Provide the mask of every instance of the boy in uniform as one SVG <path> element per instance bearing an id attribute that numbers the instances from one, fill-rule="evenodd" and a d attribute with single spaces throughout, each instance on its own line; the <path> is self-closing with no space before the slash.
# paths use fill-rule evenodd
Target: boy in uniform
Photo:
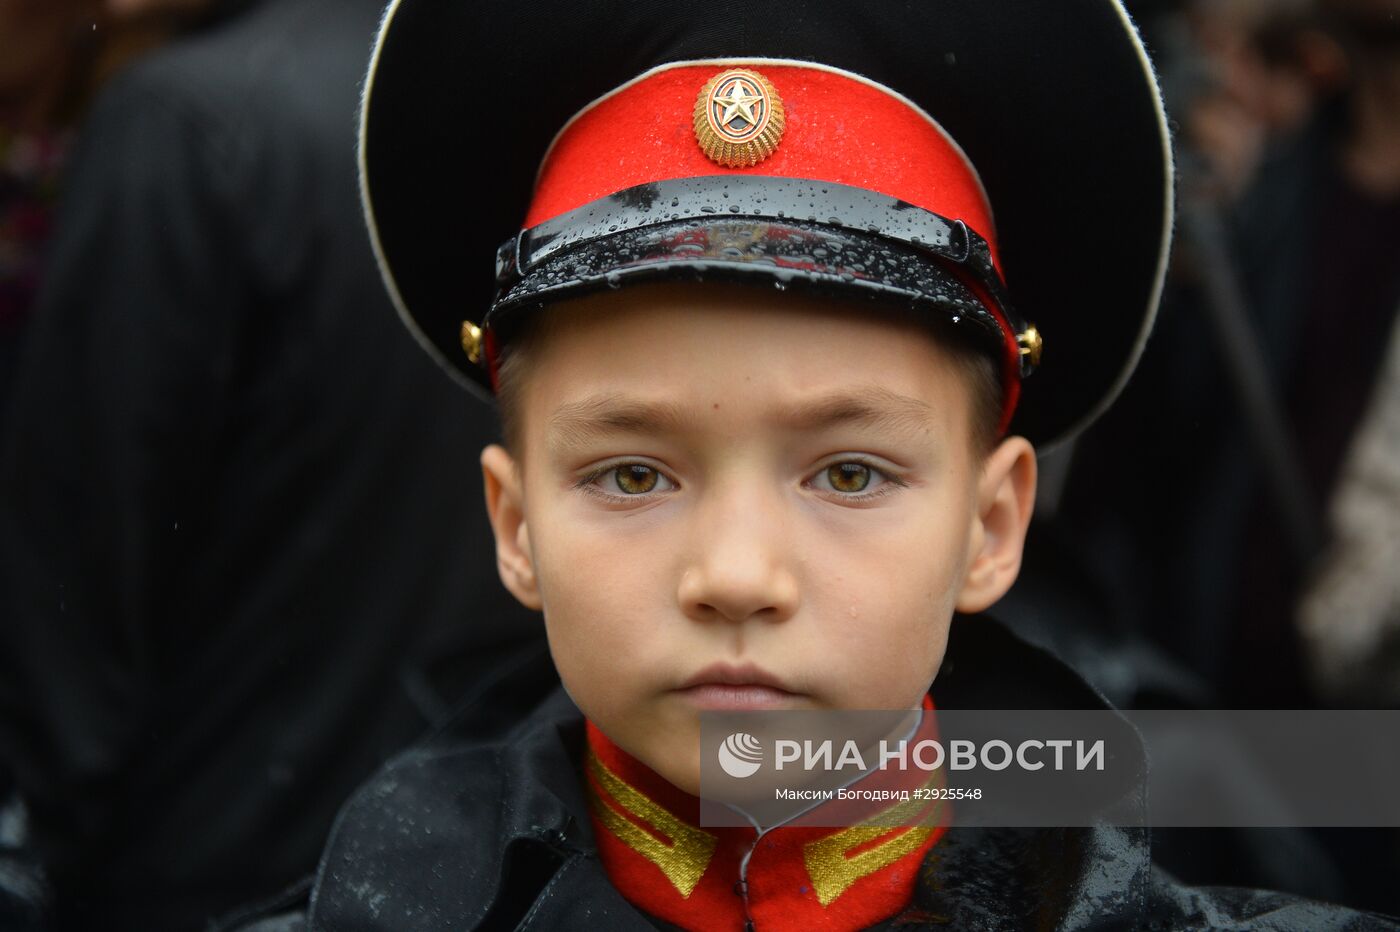
<path id="1" fill-rule="evenodd" d="M 1262 893 L 1187 891 L 1152 870 L 1145 832 L 1107 827 L 1043 830 L 896 828 L 875 835 L 797 828 L 707 828 L 698 823 L 699 713 L 727 709 L 1104 708 L 1104 702 L 1066 667 L 980 617 L 1015 581 L 1036 488 L 1035 448 L 1071 437 L 1109 403 L 1129 374 L 1155 313 L 1170 237 L 1173 168 L 1157 83 L 1135 31 L 1117 0 L 1019 2 L 614 4 L 579 17 L 564 6 L 397 0 L 386 15 L 367 82 L 361 148 L 366 214 L 387 285 L 408 325 L 437 360 L 500 405 L 505 441 L 482 452 L 501 580 L 524 605 L 543 612 L 558 688 L 535 687 L 539 668 L 511 668 L 451 733 L 393 763 L 346 805 L 312 883 L 291 893 L 295 911 L 257 927 L 326 929 L 599 928 L 775 929 L 1100 927 L 1381 928 L 1380 920 Z M 488 244 L 497 251 L 493 299 L 480 269 Z"/>

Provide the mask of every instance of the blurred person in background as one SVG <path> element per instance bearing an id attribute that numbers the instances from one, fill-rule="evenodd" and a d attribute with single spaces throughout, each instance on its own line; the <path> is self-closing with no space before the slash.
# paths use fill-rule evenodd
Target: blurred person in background
<path id="1" fill-rule="evenodd" d="M 1192 154 L 1204 161 L 1212 184 L 1218 186 L 1217 196 L 1228 202 L 1235 200 L 1248 188 L 1269 148 L 1297 133 L 1314 113 L 1319 97 L 1333 91 L 1344 78 L 1346 63 L 1336 41 L 1318 28 L 1313 0 L 1219 0 L 1190 4 L 1184 19 L 1191 46 L 1194 86 L 1183 91 L 1190 101 L 1181 114 L 1185 139 Z"/>
<path id="2" fill-rule="evenodd" d="M 22 341 L 39 287 L 43 256 L 51 231 L 62 171 L 76 125 L 99 86 L 129 60 L 160 43 L 180 25 L 180 17 L 169 10 L 120 11 L 97 0 L 0 0 L 0 153 L 0 437 L 4 435 L 5 414 Z M 32 852 L 26 852 L 27 821 L 24 807 L 12 803 L 11 778 L 4 760 L 0 757 L 0 919 L 16 914 L 35 915 L 43 891 Z"/>
<path id="3" fill-rule="evenodd" d="M 1280 517 L 1282 510 L 1235 437 L 1225 443 L 1238 526 L 1222 608 L 1232 617 L 1218 663 L 1243 670 L 1254 657 L 1274 660 L 1222 689 L 1226 699 L 1248 703 L 1295 704 L 1300 696 L 1337 704 L 1394 705 L 1398 700 L 1395 645 L 1385 646 L 1400 610 L 1395 598 L 1393 550 L 1348 501 L 1363 487 L 1368 516 L 1390 516 L 1400 505 L 1396 484 L 1364 467 L 1360 479 L 1346 464 L 1382 443 L 1360 429 L 1370 413 L 1385 423 L 1397 395 L 1383 389 L 1400 299 L 1400 3 L 1395 0 L 1325 0 L 1319 4 L 1275 3 L 1270 16 L 1256 12 L 1237 57 L 1252 64 L 1230 66 L 1219 97 L 1233 98 L 1239 136 L 1255 126 L 1261 145 L 1245 177 L 1229 178 L 1224 132 L 1209 132 L 1212 95 L 1203 95 L 1185 120 L 1195 148 L 1225 184 L 1230 260 L 1236 265 L 1260 358 L 1296 463 L 1296 497 L 1316 530 L 1312 546 L 1298 547 Z"/>
<path id="4" fill-rule="evenodd" d="M 1336 439 L 1337 449 L 1323 449 L 1319 473 L 1330 488 L 1326 516 L 1331 533 L 1329 549 L 1313 567 L 1301 601 L 1299 617 L 1311 678 L 1323 697 L 1337 705 L 1400 707 L 1400 530 L 1400 248 L 1400 3 L 1395 0 L 1329 0 L 1323 7 L 1352 67 L 1349 94 L 1325 120 L 1335 122 L 1330 158 L 1319 156 L 1319 223 L 1347 226 L 1329 252 L 1335 265 L 1323 288 L 1337 289 L 1329 301 L 1313 293 L 1332 316 L 1325 322 L 1310 314 L 1313 332 L 1350 329 L 1358 317 L 1362 332 L 1354 336 L 1356 369 L 1346 374 L 1338 425 L 1324 443 Z M 1310 394 L 1320 379 L 1316 374 L 1297 391 Z"/>
<path id="5" fill-rule="evenodd" d="M 48 236 L 50 215 L 76 98 L 85 96 L 92 56 L 89 19 L 78 5 L 61 5 L 41 0 L 0 0 L 0 45 L 6 52 L 0 59 L 0 386 L 9 385 L 20 330 L 29 313 L 37 287 L 42 246 Z M 8 391 L 0 387 L 0 418 Z"/>
<path id="6" fill-rule="evenodd" d="M 98 87 L 126 62 L 164 41 L 195 9 L 177 9 L 141 0 L 0 0 L 0 135 L 0 429 L 23 331 L 38 288 L 43 249 L 51 230 L 51 216 L 57 196 L 61 171 L 75 126 Z"/>
<path id="7" fill-rule="evenodd" d="M 1193 702 L 1208 707 L 1394 706 L 1398 699 L 1396 542 L 1400 537 L 1400 399 L 1396 321 L 1400 295 L 1400 3 L 1394 0 L 1211 0 L 1172 5 L 1154 36 L 1158 48 L 1170 48 L 1164 81 L 1183 153 L 1181 236 L 1167 297 L 1137 375 L 1114 410 L 1080 441 L 1070 466 L 1055 531 L 1082 560 L 1109 617 L 1167 649 L 1203 686 Z M 1216 834 L 1177 832 L 1165 863 L 1196 883 L 1264 883 L 1393 911 L 1400 903 L 1392 881 L 1400 861 L 1393 831 L 1310 832 L 1326 846 L 1334 869 L 1287 870 L 1276 832 L 1242 833 L 1226 846 Z M 1113 451 L 1132 450 L 1128 466 Z"/>
<path id="8" fill-rule="evenodd" d="M 1330 0 L 1321 6 L 1288 0 L 1238 0 L 1186 5 L 1194 46 L 1166 76 L 1186 153 L 1183 185 L 1189 203 L 1207 202 L 1224 220 L 1226 235 L 1220 243 L 1185 237 L 1166 307 L 1128 401 L 1080 442 L 1062 502 L 1062 520 L 1097 558 L 1116 613 L 1164 645 L 1208 682 L 1214 702 L 1287 707 L 1318 701 L 1298 637 L 1299 605 L 1321 563 L 1329 538 L 1320 533 L 1313 549 L 1296 546 L 1265 476 L 1269 468 L 1246 429 L 1256 414 L 1240 397 L 1229 346 L 1214 319 L 1206 268 L 1226 264 L 1241 287 L 1249 339 L 1302 481 L 1299 493 L 1320 531 L 1346 457 L 1365 415 L 1391 398 L 1379 386 L 1400 300 L 1400 109 L 1393 94 L 1397 0 Z M 1126 438 L 1153 481 L 1150 495 L 1116 486 L 1106 451 Z M 1373 507 L 1385 507 L 1388 497 L 1372 496 Z"/>
<path id="9" fill-rule="evenodd" d="M 117 22 L 180 24 L 185 34 L 127 65 L 98 93 L 69 148 L 62 179 L 35 185 L 41 213 L 58 193 L 46 240 L 42 270 L 26 257 L 25 325 L 0 452 L 0 802 L 0 928 L 191 930 L 233 905 L 269 896 L 311 870 L 342 799 L 390 753 L 415 739 L 493 674 L 507 676 L 518 639 L 535 631 L 499 584 L 479 493 L 477 451 L 495 435 L 489 415 L 428 366 L 387 305 L 359 214 L 354 161 L 358 88 L 380 9 L 379 0 L 269 0 L 206 4 L 113 0 L 105 6 L 0 0 L 6 26 L 46 39 L 4 40 L 0 71 L 8 80 L 21 47 L 46 77 L 4 99 L 28 103 L 24 133 L 62 134 L 82 108 L 64 106 L 95 31 L 99 44 Z"/>

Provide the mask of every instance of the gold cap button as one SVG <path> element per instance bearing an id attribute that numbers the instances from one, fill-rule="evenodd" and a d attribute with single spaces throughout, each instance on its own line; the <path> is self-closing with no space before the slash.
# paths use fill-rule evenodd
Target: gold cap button
<path id="1" fill-rule="evenodd" d="M 1020 354 L 1024 357 L 1028 357 L 1031 366 L 1039 366 L 1043 347 L 1043 340 L 1038 330 L 1033 324 L 1016 336 L 1020 349 Z"/>
<path id="2" fill-rule="evenodd" d="M 482 360 L 483 330 L 472 322 L 468 320 L 462 322 L 460 334 L 461 345 L 472 363 L 479 364 Z"/>

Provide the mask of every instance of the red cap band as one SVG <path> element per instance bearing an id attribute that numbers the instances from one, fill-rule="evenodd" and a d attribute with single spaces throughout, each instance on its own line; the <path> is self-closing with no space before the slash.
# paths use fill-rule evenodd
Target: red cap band
<path id="1" fill-rule="evenodd" d="M 774 154 L 751 168 L 726 169 L 707 158 L 698 143 L 691 121 L 698 93 L 726 64 L 673 65 L 643 76 L 593 103 L 564 127 L 545 158 L 525 224 L 527 228 L 625 188 L 667 179 L 734 174 L 773 176 L 839 183 L 887 194 L 952 219 L 962 219 L 996 249 L 991 211 L 974 169 L 960 149 L 925 113 L 896 93 L 850 74 L 812 65 L 755 63 L 749 66 L 767 78 L 777 90 L 786 112 L 786 130 Z"/>

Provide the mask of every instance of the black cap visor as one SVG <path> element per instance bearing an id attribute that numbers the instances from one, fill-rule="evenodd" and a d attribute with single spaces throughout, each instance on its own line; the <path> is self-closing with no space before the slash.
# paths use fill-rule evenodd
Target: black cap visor
<path id="1" fill-rule="evenodd" d="M 928 314 L 963 328 L 998 359 L 1005 351 L 1007 334 L 967 281 L 977 282 L 1012 326 L 1019 326 L 1003 295 L 986 242 L 962 223 L 946 219 L 893 198 L 835 184 L 752 176 L 672 180 L 629 189 L 534 227 L 502 246 L 497 259 L 498 295 L 484 323 L 506 342 L 524 313 L 571 297 L 642 281 L 724 281 L 870 301 Z M 812 212 L 818 206 L 833 213 L 824 218 Z"/>

